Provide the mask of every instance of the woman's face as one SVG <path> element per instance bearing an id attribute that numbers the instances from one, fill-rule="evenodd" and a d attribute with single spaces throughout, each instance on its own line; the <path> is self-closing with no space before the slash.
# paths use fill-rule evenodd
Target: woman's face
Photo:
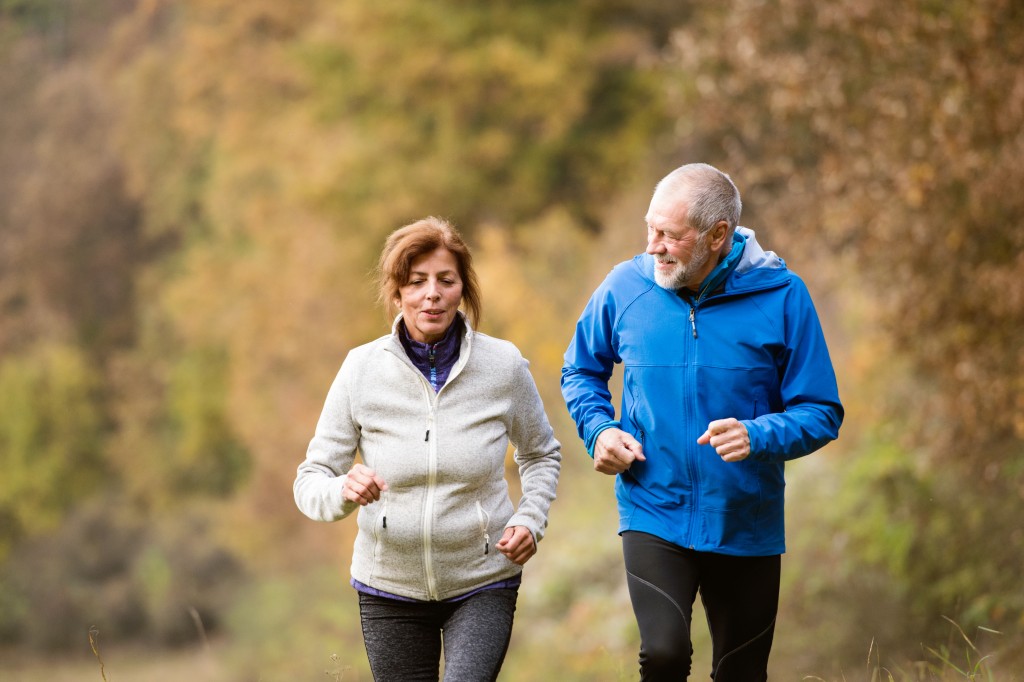
<path id="1" fill-rule="evenodd" d="M 399 303 L 407 330 L 411 338 L 422 343 L 433 343 L 441 339 L 454 320 L 462 298 L 463 285 L 455 256 L 443 246 L 434 251 L 414 259 L 411 265 L 408 282 L 399 289 Z"/>

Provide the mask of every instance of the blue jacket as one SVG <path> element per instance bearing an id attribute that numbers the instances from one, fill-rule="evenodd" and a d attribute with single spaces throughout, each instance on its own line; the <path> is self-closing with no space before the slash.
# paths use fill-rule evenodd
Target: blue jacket
<path id="1" fill-rule="evenodd" d="M 763 251 L 749 229 L 738 227 L 732 249 L 743 249 L 722 284 L 695 301 L 655 284 L 652 257 L 644 253 L 615 267 L 594 293 L 579 320 L 562 369 L 562 393 L 590 454 L 598 433 L 609 425 L 620 427 L 641 442 L 646 461 L 637 461 L 615 480 L 621 531 L 647 532 L 683 547 L 731 555 L 762 556 L 784 553 L 784 462 L 813 452 L 837 437 L 843 414 L 834 373 L 819 320 L 805 285 L 775 253 Z M 741 462 L 725 463 L 711 446 L 696 443 L 711 421 L 732 417 L 741 420 L 749 432 L 751 455 Z M 624 365 L 621 416 L 616 418 L 608 382 L 617 363 Z"/>

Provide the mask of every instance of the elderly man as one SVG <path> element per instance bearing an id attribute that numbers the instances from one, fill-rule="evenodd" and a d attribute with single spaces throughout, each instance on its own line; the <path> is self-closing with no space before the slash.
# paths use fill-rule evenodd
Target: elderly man
<path id="1" fill-rule="evenodd" d="M 562 370 L 562 393 L 598 472 L 617 476 L 615 485 L 628 587 L 641 637 L 639 660 L 642 681 L 681 680 L 689 676 L 692 652 L 690 633 L 692 606 L 699 590 L 712 636 L 712 677 L 718 682 L 753 682 L 767 679 L 767 665 L 774 631 L 784 539 L 784 462 L 813 452 L 838 436 L 843 410 L 823 333 L 807 288 L 778 255 L 762 250 L 752 231 L 737 225 L 742 207 L 739 193 L 729 176 L 706 164 L 688 164 L 672 172 L 658 183 L 647 213 L 647 252 L 615 267 L 594 293 L 577 324 Z M 607 384 L 617 363 L 624 367 L 621 411 L 617 418 Z"/>

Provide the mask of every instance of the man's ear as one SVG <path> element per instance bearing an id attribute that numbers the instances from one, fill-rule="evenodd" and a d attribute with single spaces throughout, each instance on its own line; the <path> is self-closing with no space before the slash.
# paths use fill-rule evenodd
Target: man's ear
<path id="1" fill-rule="evenodd" d="M 716 223 L 710 232 L 711 238 L 711 242 L 709 245 L 710 250 L 715 251 L 719 251 L 725 243 L 726 237 L 728 233 L 728 223 L 722 219 Z"/>

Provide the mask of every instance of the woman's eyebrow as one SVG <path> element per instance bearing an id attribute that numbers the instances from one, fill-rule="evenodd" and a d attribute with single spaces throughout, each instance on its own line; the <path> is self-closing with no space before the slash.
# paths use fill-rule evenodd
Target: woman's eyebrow
<path id="1" fill-rule="evenodd" d="M 430 274 L 428 271 L 416 270 L 411 270 L 409 273 L 410 278 L 415 275 L 423 276 L 427 276 Z M 457 270 L 443 270 L 436 273 L 437 276 L 440 276 L 456 274 Z"/>

